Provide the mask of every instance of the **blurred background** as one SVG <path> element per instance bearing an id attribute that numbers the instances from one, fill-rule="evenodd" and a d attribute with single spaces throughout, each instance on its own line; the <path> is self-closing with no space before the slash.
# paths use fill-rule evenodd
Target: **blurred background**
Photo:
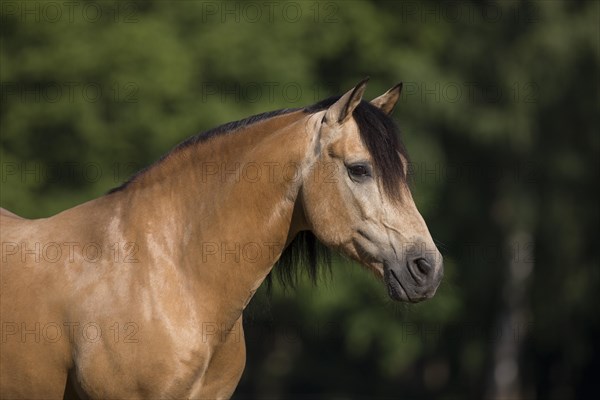
<path id="1" fill-rule="evenodd" d="M 445 258 L 446 276 L 434 299 L 417 305 L 399 305 L 388 300 L 384 286 L 356 264 L 336 258 L 331 276 L 314 286 L 305 278 L 294 291 L 276 286 L 269 297 L 261 287 L 245 315 L 248 362 L 234 398 L 347 399 L 361 398 L 452 399 L 584 399 L 598 393 L 599 349 L 599 158 L 599 1 L 418 2 L 414 1 L 271 1 L 266 2 L 164 1 L 1 1 L 0 71 L 2 83 L 0 110 L 1 146 L 1 206 L 29 218 L 45 217 L 103 194 L 192 134 L 263 111 L 307 105 L 334 94 L 342 94 L 368 74 L 371 78 L 365 97 L 374 98 L 401 80 L 405 88 L 394 115 L 412 159 L 410 172 L 414 198 Z"/>

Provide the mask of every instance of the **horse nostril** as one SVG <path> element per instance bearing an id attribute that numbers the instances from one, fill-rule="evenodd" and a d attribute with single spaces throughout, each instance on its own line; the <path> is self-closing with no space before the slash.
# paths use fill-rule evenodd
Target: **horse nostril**
<path id="1" fill-rule="evenodd" d="M 419 271 L 420 272 L 424 275 L 428 275 L 432 270 L 433 269 L 431 264 L 424 258 L 418 258 L 415 262 L 416 265 Z"/>

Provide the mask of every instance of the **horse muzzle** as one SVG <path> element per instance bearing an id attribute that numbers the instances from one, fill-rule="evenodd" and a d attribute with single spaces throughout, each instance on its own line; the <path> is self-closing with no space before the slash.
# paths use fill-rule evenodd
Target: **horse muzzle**
<path id="1" fill-rule="evenodd" d="M 416 303 L 434 296 L 443 276 L 443 262 L 442 257 L 438 251 L 436 255 L 426 254 L 406 256 L 402 261 L 392 260 L 384 262 L 384 278 L 388 291 L 390 297 L 394 300 Z"/>

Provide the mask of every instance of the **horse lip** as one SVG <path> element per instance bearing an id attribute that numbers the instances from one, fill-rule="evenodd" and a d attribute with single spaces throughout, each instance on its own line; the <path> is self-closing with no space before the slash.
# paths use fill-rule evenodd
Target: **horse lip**
<path id="1" fill-rule="evenodd" d="M 394 271 L 384 262 L 384 276 L 388 291 L 389 296 L 394 300 L 401 301 L 405 301 L 414 302 L 411 298 L 398 277 Z"/>
<path id="2" fill-rule="evenodd" d="M 398 283 L 401 289 L 404 293 L 409 302 L 414 302 L 411 298 L 407 291 L 404 287 L 401 281 L 394 271 L 393 269 L 390 269 L 391 274 Z"/>

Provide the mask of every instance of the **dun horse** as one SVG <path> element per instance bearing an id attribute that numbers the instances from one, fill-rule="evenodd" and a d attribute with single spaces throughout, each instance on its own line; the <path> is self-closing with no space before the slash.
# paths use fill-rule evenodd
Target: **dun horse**
<path id="1" fill-rule="evenodd" d="M 162 159 L 106 195 L 47 218 L 28 220 L 1 209 L 2 258 L 1 275 L 1 394 L 3 398 L 228 398 L 234 391 L 246 364 L 241 313 L 273 267 L 286 275 L 294 254 L 307 254 L 307 268 L 314 268 L 318 260 L 314 246 L 319 243 L 353 258 L 382 279 L 392 300 L 416 302 L 433 296 L 442 277 L 442 259 L 414 202 L 406 182 L 407 156 L 398 138 L 396 125 L 389 116 L 400 96 L 400 84 L 370 102 L 362 101 L 366 79 L 344 95 L 325 100 L 307 108 L 281 110 L 230 123 L 186 140 Z"/>

